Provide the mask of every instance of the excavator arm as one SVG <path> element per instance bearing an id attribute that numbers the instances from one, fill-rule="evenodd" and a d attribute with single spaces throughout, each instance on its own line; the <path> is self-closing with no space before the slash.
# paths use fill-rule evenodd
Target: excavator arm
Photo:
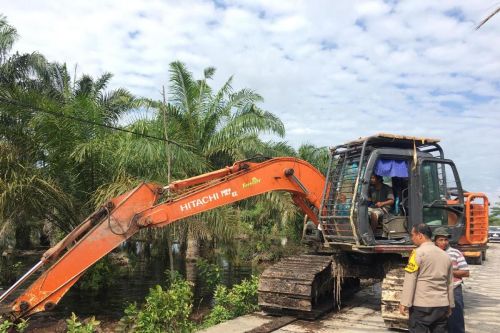
<path id="1" fill-rule="evenodd" d="M 32 274 L 43 266 L 48 267 L 11 305 L 13 317 L 18 318 L 26 317 L 38 312 L 52 310 L 67 291 L 84 273 L 88 268 L 142 228 L 153 227 L 162 227 L 181 219 L 206 211 L 270 191 L 289 191 L 294 201 L 311 219 L 315 224 L 319 223 L 318 218 L 321 196 L 325 186 L 325 178 L 320 172 L 307 162 L 293 158 L 274 158 L 259 163 L 246 161 L 237 162 L 232 166 L 196 177 L 174 182 L 164 187 L 155 184 L 143 183 L 131 191 L 111 200 L 93 214 L 55 246 L 44 253 L 39 263 L 35 266 L 1 296 L 0 301 L 4 300 Z"/>

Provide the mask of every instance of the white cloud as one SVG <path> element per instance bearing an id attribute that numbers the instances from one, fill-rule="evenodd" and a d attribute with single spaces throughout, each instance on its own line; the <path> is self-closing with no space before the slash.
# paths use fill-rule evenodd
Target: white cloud
<path id="1" fill-rule="evenodd" d="M 383 2 L 379 1 L 359 1 L 355 6 L 355 11 L 361 16 L 379 16 L 383 14 L 387 14 L 390 10 L 391 9 L 388 5 Z"/>
<path id="2" fill-rule="evenodd" d="M 271 32 L 278 33 L 290 33 L 298 31 L 300 29 L 305 28 L 308 23 L 302 16 L 296 15 L 291 16 L 287 16 L 276 20 L 270 24 L 267 30 Z"/>
<path id="3" fill-rule="evenodd" d="M 475 25 L 494 9 L 491 4 L 460 0 L 387 2 L 383 1 L 269 1 L 265 0 L 203 1 L 166 1 L 156 0 L 127 2 L 112 0 L 97 3 L 80 0 L 65 2 L 59 0 L 43 1 L 18 1 L 0 0 L 2 11 L 19 31 L 21 37 L 15 48 L 22 52 L 40 51 L 50 59 L 78 66 L 78 73 L 89 73 L 97 76 L 108 70 L 114 74 L 113 87 L 125 87 L 137 94 L 158 98 L 162 85 L 168 85 L 168 63 L 180 59 L 197 75 L 201 76 L 203 68 L 214 65 L 218 70 L 214 83 L 219 86 L 231 75 L 235 75 L 234 86 L 252 88 L 265 97 L 264 108 L 278 115 L 285 123 L 288 135 L 286 139 L 295 146 L 307 142 L 322 146 L 333 145 L 377 132 L 391 132 L 441 137 L 448 156 L 455 160 L 460 169 L 464 186 L 469 189 L 486 191 L 493 197 L 500 196 L 500 152 L 496 146 L 500 132 L 500 49 L 496 44 L 500 31 L 500 17 L 496 17 L 476 32 Z"/>

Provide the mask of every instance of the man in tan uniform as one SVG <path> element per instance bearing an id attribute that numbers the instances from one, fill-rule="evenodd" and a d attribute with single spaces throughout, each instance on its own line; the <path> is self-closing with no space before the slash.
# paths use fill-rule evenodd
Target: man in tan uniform
<path id="1" fill-rule="evenodd" d="M 408 264 L 405 268 L 405 278 L 400 303 L 400 312 L 405 315 L 409 308 L 409 329 L 410 333 L 441 333 L 448 332 L 447 318 L 450 314 L 451 310 L 454 306 L 452 264 L 449 256 L 432 242 L 432 232 L 429 226 L 425 224 L 419 224 L 413 228 L 411 233 L 412 241 L 418 247 L 411 254 Z"/>

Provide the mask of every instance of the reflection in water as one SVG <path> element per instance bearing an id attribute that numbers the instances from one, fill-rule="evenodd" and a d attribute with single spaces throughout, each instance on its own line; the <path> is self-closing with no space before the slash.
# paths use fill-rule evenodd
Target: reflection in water
<path id="1" fill-rule="evenodd" d="M 165 286 L 167 282 L 167 277 L 169 265 L 167 256 L 151 257 L 145 254 L 151 253 L 150 244 L 137 241 L 123 243 L 119 249 L 125 253 L 128 258 L 128 267 L 113 267 L 113 281 L 110 287 L 98 292 L 81 290 L 73 288 L 65 295 L 57 307 L 52 311 L 44 315 L 61 318 L 68 318 L 74 312 L 80 316 L 98 315 L 113 318 L 121 318 L 124 310 L 128 303 L 136 302 L 141 304 L 151 288 L 158 284 Z M 189 281 L 194 284 L 194 298 L 195 310 L 201 303 L 206 304 L 211 301 L 209 297 L 203 295 L 204 281 L 197 277 L 197 268 L 195 262 L 185 262 L 181 256 L 179 244 L 173 243 L 174 257 L 174 267 Z M 217 263 L 221 270 L 221 283 L 228 286 L 239 283 L 252 275 L 252 267 L 250 263 L 241 263 L 237 265 L 220 254 L 217 258 Z M 41 253 L 33 254 L 34 255 L 10 258 L 13 263 L 20 261 L 22 262 L 21 272 L 25 272 L 35 263 L 39 260 Z M 1 285 L 0 289 L 6 289 L 10 286 Z"/>
<path id="2" fill-rule="evenodd" d="M 172 253 L 175 255 L 180 254 L 180 244 L 178 242 L 174 242 L 172 246 Z"/>

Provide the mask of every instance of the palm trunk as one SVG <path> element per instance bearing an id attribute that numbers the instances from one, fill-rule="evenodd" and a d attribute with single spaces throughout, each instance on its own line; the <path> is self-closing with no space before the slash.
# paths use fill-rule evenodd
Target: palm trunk
<path id="1" fill-rule="evenodd" d="M 187 281 L 192 283 L 193 287 L 196 286 L 197 268 L 196 263 L 192 262 L 186 262 L 186 279 Z"/>
<path id="2" fill-rule="evenodd" d="M 186 253 L 186 260 L 189 261 L 196 261 L 199 257 L 199 248 L 200 246 L 198 238 L 190 232 L 188 232 L 187 244 Z"/>
<path id="3" fill-rule="evenodd" d="M 171 237 L 171 233 L 169 228 L 167 226 L 166 234 L 167 250 L 169 263 L 170 277 L 173 279 L 175 277 L 174 268 L 174 260 Z"/>
<path id="4" fill-rule="evenodd" d="M 17 249 L 28 250 L 32 248 L 32 243 L 30 238 L 31 230 L 30 226 L 26 224 L 18 223 L 15 230 L 16 247 Z"/>

